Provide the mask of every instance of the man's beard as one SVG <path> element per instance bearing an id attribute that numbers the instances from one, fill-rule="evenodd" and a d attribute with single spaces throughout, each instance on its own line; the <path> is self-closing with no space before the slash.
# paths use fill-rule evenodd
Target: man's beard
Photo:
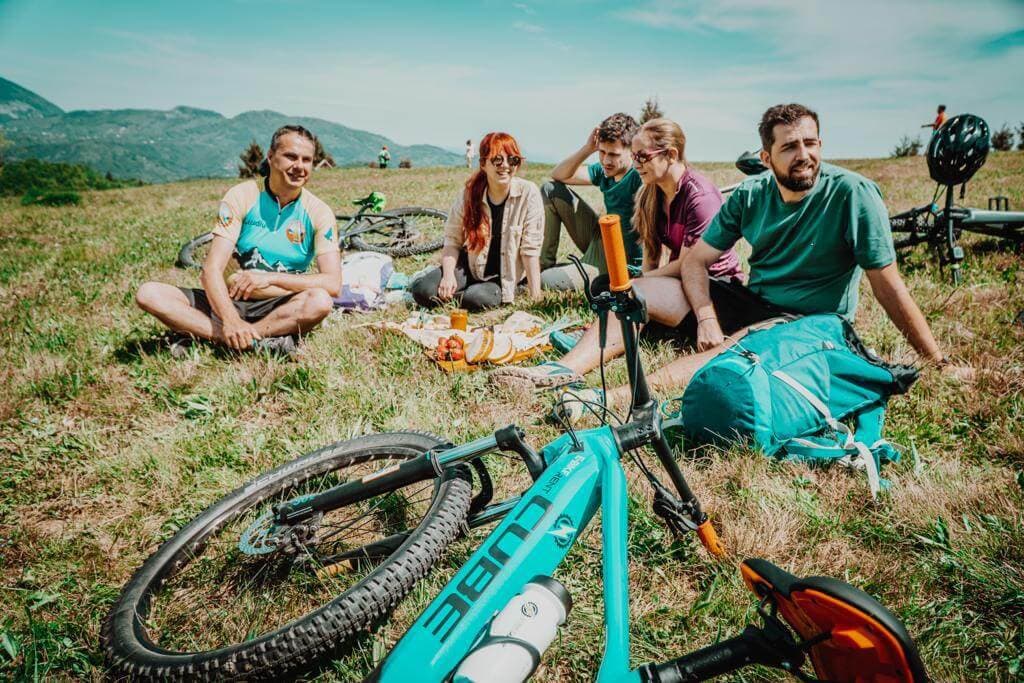
<path id="1" fill-rule="evenodd" d="M 817 180 L 821 165 L 808 163 L 800 166 L 813 166 L 813 171 L 809 176 L 798 178 L 794 177 L 788 173 L 783 173 L 772 163 L 771 168 L 776 179 L 779 184 L 791 192 L 802 192 L 812 189 Z"/>

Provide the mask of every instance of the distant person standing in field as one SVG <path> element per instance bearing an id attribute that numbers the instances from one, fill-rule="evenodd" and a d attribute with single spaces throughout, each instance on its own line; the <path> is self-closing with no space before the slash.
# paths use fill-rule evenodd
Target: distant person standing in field
<path id="1" fill-rule="evenodd" d="M 290 335 L 308 332 L 330 313 L 341 286 L 341 268 L 334 211 L 304 187 L 312 171 L 316 140 L 312 133 L 299 125 L 287 125 L 274 132 L 267 157 L 261 166 L 264 182 L 249 180 L 230 188 L 221 202 L 212 245 L 201 270 L 201 288 L 181 288 L 159 282 L 145 282 L 135 295 L 138 306 L 187 338 L 202 338 L 237 350 L 262 349 L 287 355 L 295 351 L 295 341 Z M 225 280 L 224 274 L 233 253 L 243 269 Z M 318 273 L 305 273 L 315 256 Z M 187 339 L 183 338 L 171 345 L 174 355 Z"/>
<path id="2" fill-rule="evenodd" d="M 410 291 L 418 305 L 430 308 L 452 300 L 467 310 L 482 310 L 514 302 L 517 288 L 525 281 L 530 298 L 536 299 L 541 297 L 539 254 L 543 235 L 543 208 L 539 188 L 531 182 L 515 176 L 523 161 L 519 146 L 510 134 L 494 131 L 481 140 L 479 152 L 479 170 L 472 174 L 449 212 L 440 264 L 412 281 Z"/>
<path id="3" fill-rule="evenodd" d="M 630 146 L 639 126 L 632 116 L 621 112 L 607 118 L 590 132 L 584 145 L 557 165 L 551 172 L 552 180 L 541 187 L 545 210 L 545 232 L 541 255 L 542 279 L 545 289 L 562 290 L 582 289 L 582 279 L 573 264 L 557 266 L 556 259 L 563 225 L 582 255 L 581 259 L 591 278 L 607 271 L 596 211 L 569 186 L 594 185 L 602 191 L 605 213 L 620 215 L 624 243 L 629 264 L 640 269 L 643 256 L 640 237 L 631 223 L 634 212 L 634 197 L 643 182 L 632 164 Z M 588 165 L 584 163 L 596 151 L 599 161 Z"/>
<path id="4" fill-rule="evenodd" d="M 937 108 L 937 112 L 935 120 L 930 123 L 922 124 L 921 128 L 932 128 L 934 134 L 947 120 L 946 105 L 940 104 Z"/>
<path id="5" fill-rule="evenodd" d="M 378 155 L 378 164 L 379 168 L 386 169 L 391 159 L 391 155 L 386 145 L 383 145 Z"/>
<path id="6" fill-rule="evenodd" d="M 473 159 L 475 156 L 475 152 L 472 143 L 472 139 L 467 139 L 466 144 L 466 149 L 465 153 L 466 163 L 467 168 L 471 168 Z"/>

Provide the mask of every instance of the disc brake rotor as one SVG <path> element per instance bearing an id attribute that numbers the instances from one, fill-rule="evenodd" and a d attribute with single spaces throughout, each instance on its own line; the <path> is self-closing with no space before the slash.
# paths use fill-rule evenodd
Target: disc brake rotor
<path id="1" fill-rule="evenodd" d="M 275 522 L 275 511 L 270 507 L 241 533 L 238 545 L 239 550 L 248 555 L 265 555 L 280 551 L 293 554 L 313 540 L 322 518 L 321 512 L 295 525 L 280 525 Z M 307 494 L 286 502 L 290 505 L 297 505 L 312 499 L 317 494 Z"/>

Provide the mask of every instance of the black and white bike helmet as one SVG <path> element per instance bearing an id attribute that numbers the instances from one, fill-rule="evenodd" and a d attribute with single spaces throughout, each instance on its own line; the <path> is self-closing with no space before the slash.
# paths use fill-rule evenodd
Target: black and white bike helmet
<path id="1" fill-rule="evenodd" d="M 931 177 L 938 183 L 951 186 L 966 183 L 985 163 L 990 146 L 990 134 L 988 124 L 981 118 L 971 114 L 960 114 L 950 119 L 933 134 L 927 149 L 927 162 Z"/>

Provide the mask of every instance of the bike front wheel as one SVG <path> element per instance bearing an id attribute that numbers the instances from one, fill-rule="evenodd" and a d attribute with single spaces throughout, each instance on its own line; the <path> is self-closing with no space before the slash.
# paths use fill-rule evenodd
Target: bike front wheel
<path id="1" fill-rule="evenodd" d="M 472 483 L 466 466 L 446 469 L 441 476 L 382 493 L 344 508 L 332 510 L 285 535 L 273 522 L 273 508 L 419 457 L 442 443 L 438 438 L 413 431 L 367 436 L 327 446 L 261 475 L 212 505 L 162 545 L 129 580 L 104 623 L 101 637 L 111 674 L 145 680 L 273 680 L 298 676 L 344 653 L 360 634 L 382 622 L 459 534 L 469 509 Z"/>
<path id="2" fill-rule="evenodd" d="M 444 241 L 444 229 L 447 219 L 447 213 L 435 209 L 420 207 L 406 207 L 392 210 L 378 216 L 367 217 L 353 229 L 358 231 L 369 226 L 369 229 L 351 236 L 351 245 L 358 250 L 385 253 L 395 258 L 427 253 L 442 248 Z"/>

